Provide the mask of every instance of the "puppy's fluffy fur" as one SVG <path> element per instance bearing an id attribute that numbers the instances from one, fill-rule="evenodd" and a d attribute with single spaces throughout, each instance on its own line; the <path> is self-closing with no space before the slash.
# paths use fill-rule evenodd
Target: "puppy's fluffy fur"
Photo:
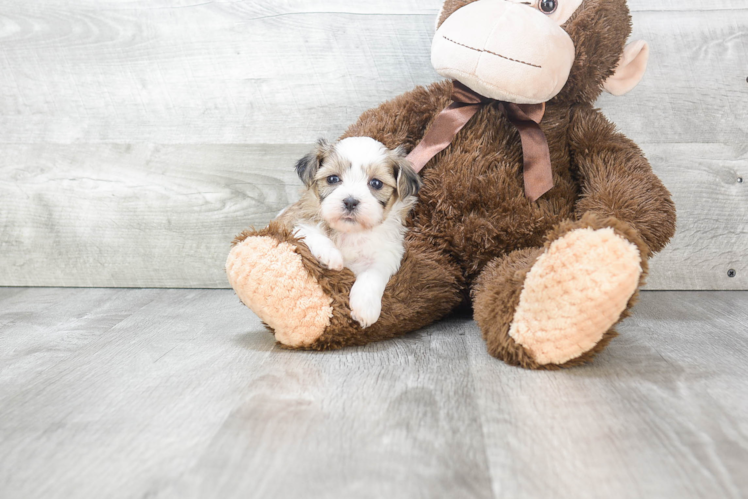
<path id="1" fill-rule="evenodd" d="M 306 187 L 299 201 L 279 214 L 278 220 L 304 241 L 312 253 L 322 265 L 334 270 L 350 269 L 357 277 L 350 294 L 350 306 L 353 317 L 364 329 L 376 322 L 380 316 L 382 295 L 389 279 L 398 270 L 404 253 L 405 219 L 415 203 L 421 181 L 400 149 L 390 150 L 376 140 L 366 137 L 351 137 L 332 145 L 321 139 L 315 150 L 297 163 L 296 170 Z"/>

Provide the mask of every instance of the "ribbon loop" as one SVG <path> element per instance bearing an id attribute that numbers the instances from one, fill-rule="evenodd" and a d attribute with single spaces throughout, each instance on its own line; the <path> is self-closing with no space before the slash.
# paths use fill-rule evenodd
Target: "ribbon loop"
<path id="1" fill-rule="evenodd" d="M 416 172 L 420 172 L 431 159 L 450 145 L 457 134 L 484 105 L 494 102 L 500 102 L 509 120 L 518 130 L 521 138 L 523 153 L 525 194 L 533 203 L 553 187 L 552 171 L 549 148 L 546 137 L 539 125 L 545 113 L 545 103 L 528 105 L 496 101 L 476 93 L 460 82 L 453 81 L 452 103 L 438 115 L 422 140 L 407 157 Z"/>
<path id="2" fill-rule="evenodd" d="M 451 144 L 457 134 L 479 110 L 482 106 L 491 101 L 471 91 L 471 90 L 458 82 L 454 82 L 452 97 L 453 102 L 438 115 L 422 140 L 407 157 L 416 172 L 420 172 L 433 157 Z"/>

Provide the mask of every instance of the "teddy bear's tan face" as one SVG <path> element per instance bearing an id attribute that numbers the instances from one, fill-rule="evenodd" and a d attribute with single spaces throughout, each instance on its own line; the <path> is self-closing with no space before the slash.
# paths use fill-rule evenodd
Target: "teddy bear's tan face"
<path id="1" fill-rule="evenodd" d="M 482 95 L 500 100 L 522 104 L 536 104 L 546 102 L 556 96 L 564 87 L 575 59 L 574 42 L 561 26 L 575 11 L 582 0 L 536 0 L 525 2 L 509 0 L 479 0 L 463 7 L 455 12 L 444 21 L 435 35 L 432 46 L 432 64 L 442 76 L 458 80 Z"/>
<path id="2" fill-rule="evenodd" d="M 482 95 L 501 100 L 523 104 L 547 102 L 558 95 L 575 100 L 594 100 L 605 82 L 613 73 L 623 52 L 624 44 L 630 32 L 630 19 L 626 0 L 446 0 L 439 18 L 437 31 L 432 46 L 432 64 L 441 75 L 458 80 Z"/>

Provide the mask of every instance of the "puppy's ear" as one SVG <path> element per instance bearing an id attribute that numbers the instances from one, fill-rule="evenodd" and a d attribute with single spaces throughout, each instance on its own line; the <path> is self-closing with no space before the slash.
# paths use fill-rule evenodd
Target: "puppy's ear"
<path id="1" fill-rule="evenodd" d="M 420 177 L 414 170 L 410 162 L 404 156 L 404 149 L 401 154 L 400 147 L 394 152 L 398 153 L 394 160 L 394 175 L 397 181 L 397 191 L 400 199 L 404 199 L 410 196 L 414 196 L 418 193 L 422 186 L 422 181 Z"/>
<path id="2" fill-rule="evenodd" d="M 322 164 L 330 152 L 331 146 L 323 139 L 319 139 L 315 149 L 297 162 L 295 167 L 297 174 L 307 188 L 313 184 L 315 176 Z"/>

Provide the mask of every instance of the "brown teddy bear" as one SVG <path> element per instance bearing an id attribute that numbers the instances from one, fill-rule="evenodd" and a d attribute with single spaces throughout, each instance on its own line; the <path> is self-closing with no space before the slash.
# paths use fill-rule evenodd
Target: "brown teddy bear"
<path id="1" fill-rule="evenodd" d="M 638 147 L 623 135 L 592 105 L 603 89 L 619 96 L 637 85 L 646 68 L 648 49 L 644 41 L 625 45 L 632 28 L 626 0 L 445 0 L 432 48 L 432 62 L 439 73 L 451 79 L 416 89 L 364 113 L 343 137 L 368 136 L 391 148 L 405 146 L 415 167 L 423 167 L 419 201 L 407 222 L 406 250 L 399 272 L 388 281 L 378 322 L 363 330 L 351 317 L 348 298 L 355 277 L 349 270 L 335 271 L 322 268 L 303 243 L 276 222 L 259 231 L 246 231 L 236 238 L 227 262 L 228 279 L 240 298 L 274 331 L 277 341 L 290 348 L 325 350 L 393 338 L 434 323 L 461 305 L 471 305 L 491 355 L 525 368 L 551 368 L 578 365 L 591 359 L 615 337 L 614 325 L 628 315 L 646 275 L 648 259 L 666 245 L 675 231 L 675 208 L 669 194 Z"/>

